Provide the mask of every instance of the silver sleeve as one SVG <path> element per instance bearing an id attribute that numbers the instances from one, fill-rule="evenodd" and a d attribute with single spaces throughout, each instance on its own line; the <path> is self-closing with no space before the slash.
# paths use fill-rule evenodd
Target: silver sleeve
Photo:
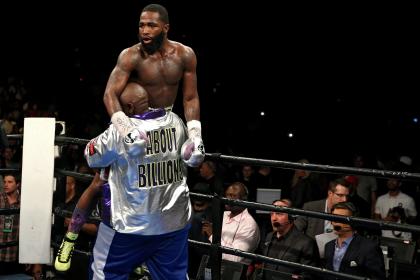
<path id="1" fill-rule="evenodd" d="M 93 168 L 103 167 L 107 167 L 117 159 L 118 155 L 118 145 L 119 135 L 112 125 L 108 129 L 98 136 L 90 141 L 87 145 L 85 151 L 85 157 L 89 166 Z"/>

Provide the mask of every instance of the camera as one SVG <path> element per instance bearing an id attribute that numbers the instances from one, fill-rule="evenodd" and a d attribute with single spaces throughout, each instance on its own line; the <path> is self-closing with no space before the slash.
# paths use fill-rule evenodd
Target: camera
<path id="1" fill-rule="evenodd" d="M 405 211 L 403 207 L 399 206 L 397 206 L 392 208 L 391 208 L 388 213 L 388 216 L 392 217 L 395 222 L 400 221 L 403 223 L 405 223 L 406 219 Z"/>

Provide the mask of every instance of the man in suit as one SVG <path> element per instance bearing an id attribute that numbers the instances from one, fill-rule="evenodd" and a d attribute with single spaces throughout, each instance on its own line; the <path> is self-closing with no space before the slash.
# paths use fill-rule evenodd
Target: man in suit
<path id="1" fill-rule="evenodd" d="M 326 268 L 330 270 L 363 277 L 368 277 L 372 279 L 385 279 L 385 268 L 383 255 L 378 243 L 363 237 L 357 234 L 351 225 L 338 222 L 332 222 L 334 232 L 338 237 L 325 245 L 325 252 Z M 332 214 L 346 216 L 357 216 L 355 206 L 350 202 L 341 202 L 343 203 L 338 203 L 332 207 Z"/>
<path id="2" fill-rule="evenodd" d="M 321 212 L 330 213 L 333 206 L 337 203 L 342 202 L 346 202 L 350 192 L 349 189 L 349 184 L 342 177 L 331 182 L 329 188 L 327 198 L 320 200 L 308 202 L 304 204 L 303 209 L 305 210 Z M 300 216 L 295 220 L 295 225 L 297 229 L 303 232 L 310 237 L 314 239 L 316 235 L 318 235 L 332 231 L 331 221 L 321 219 L 304 216 Z"/>
<path id="3" fill-rule="evenodd" d="M 267 235 L 264 242 L 260 245 L 260 249 L 263 255 L 282 260 L 313 266 L 317 266 L 319 263 L 319 256 L 316 242 L 295 228 L 294 223 L 294 219 L 290 214 L 279 212 L 271 212 L 271 222 L 273 231 L 268 234 Z M 294 268 L 285 266 L 266 263 L 264 265 L 264 269 L 274 270 L 289 273 L 302 273 Z M 287 199 L 273 201 L 273 205 L 284 207 L 291 207 L 291 201 Z M 262 279 L 266 279 L 266 275 L 268 272 L 263 270 L 263 274 Z"/>

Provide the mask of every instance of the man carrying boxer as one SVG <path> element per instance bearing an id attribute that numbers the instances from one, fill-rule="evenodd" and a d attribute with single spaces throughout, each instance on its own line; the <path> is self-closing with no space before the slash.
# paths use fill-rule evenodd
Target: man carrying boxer
<path id="1" fill-rule="evenodd" d="M 142 87 L 135 83 L 129 83 L 120 98 L 126 113 L 135 116 L 129 120 L 134 127 L 141 127 L 145 132 L 147 141 L 123 141 L 121 136 L 113 124 L 103 133 L 88 143 L 85 152 L 86 159 L 91 167 L 99 167 L 110 166 L 109 183 L 111 198 L 109 205 L 110 220 L 101 222 L 93 254 L 94 263 L 92 265 L 94 279 L 111 279 L 128 276 L 135 267 L 145 262 L 153 278 L 166 280 L 169 274 L 172 279 L 185 279 L 186 275 L 188 259 L 187 251 L 188 245 L 187 241 L 191 211 L 190 203 L 186 181 L 186 166 L 180 153 L 181 147 L 186 138 L 185 126 L 180 118 L 173 113 L 160 109 L 143 112 L 148 107 L 147 94 Z M 70 241 L 65 239 L 60 250 L 63 256 L 58 256 L 58 264 L 61 258 L 66 263 L 65 253 L 71 257 Z M 80 223 L 85 222 L 79 217 L 72 221 L 71 228 L 80 229 Z M 100 182 L 97 175 L 92 188 L 97 190 Z M 83 204 L 79 201 L 75 211 L 86 212 L 86 209 L 77 209 Z M 138 95 L 142 98 L 132 98 Z"/>

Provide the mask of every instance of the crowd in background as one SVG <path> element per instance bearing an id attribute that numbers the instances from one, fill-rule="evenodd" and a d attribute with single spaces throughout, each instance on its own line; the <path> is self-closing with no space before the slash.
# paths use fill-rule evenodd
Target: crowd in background
<path id="1" fill-rule="evenodd" d="M 198 168 L 190 170 L 188 180 L 191 191 L 253 201 L 257 201 L 257 188 L 281 189 L 282 200 L 279 205 L 330 213 L 335 204 L 351 201 L 357 208 L 360 217 L 420 225 L 418 216 L 420 196 L 420 182 L 406 180 L 377 178 L 366 176 L 342 176 L 319 173 L 302 170 L 292 170 L 276 169 L 260 166 L 224 164 L 219 162 L 206 161 Z M 10 76 L 7 80 L 0 80 L 0 168 L 19 168 L 21 160 L 21 140 L 6 140 L 5 135 L 23 133 L 23 118 L 28 117 L 54 117 L 59 121 L 62 115 L 54 104 L 40 102 L 34 98 L 22 79 Z M 263 245 L 267 242 L 266 237 L 277 227 L 276 218 L 258 214 L 252 209 L 228 208 L 224 223 L 227 231 L 235 231 L 232 239 L 225 242 L 222 227 L 222 243 L 249 251 L 275 255 L 261 247 L 261 241 Z M 353 153 L 350 158 L 343 154 L 340 162 L 325 162 L 329 164 L 336 164 L 348 166 L 420 173 L 419 161 L 414 154 L 394 154 L 381 158 L 374 154 L 364 153 Z M 211 224 L 211 205 L 207 202 L 193 199 L 194 216 L 191 234 L 192 238 L 200 241 L 211 242 L 212 231 Z M 61 159 L 56 162 L 56 166 L 69 170 L 94 174 L 87 166 L 82 154 L 83 147 L 76 145 L 68 145 L 63 148 Z M 66 134 L 70 136 L 82 136 L 86 139 L 92 138 L 102 131 L 104 122 L 100 115 L 93 114 L 82 123 L 67 122 Z M 358 233 L 368 238 L 373 238 L 382 236 L 419 242 L 419 236 L 403 232 L 389 231 L 382 232 L 358 229 Z M 297 230 L 315 241 L 316 234 L 327 233 L 327 225 L 323 224 L 321 232 L 318 232 L 315 225 L 311 229 L 311 221 L 298 218 L 292 222 Z M 69 211 L 86 186 L 83 182 L 77 182 L 72 178 L 67 178 L 68 190 L 66 204 Z M 192 278 L 196 274 L 201 257 L 191 258 L 190 268 Z M 344 192 L 337 192 L 337 182 L 340 178 L 345 181 L 346 188 Z M 96 233 L 88 232 L 84 249 L 90 249 L 90 238 Z M 294 160 L 301 163 L 311 163 L 307 158 L 295 158 Z M 204 254 L 201 250 L 194 250 L 189 254 L 201 256 Z M 0 190 L 3 195 L 4 178 L 0 179 Z M 232 259 L 256 266 L 242 258 Z M 252 236 L 252 244 L 248 244 L 246 236 Z M 240 238 L 242 233 L 242 241 L 235 244 L 235 238 Z M 314 209 L 314 202 L 319 202 L 320 208 Z M 245 220 L 248 227 L 239 227 Z M 83 128 L 74 129 L 83 124 Z M 73 135 L 79 133 L 84 135 Z M 223 257 L 229 259 L 228 255 Z"/>

